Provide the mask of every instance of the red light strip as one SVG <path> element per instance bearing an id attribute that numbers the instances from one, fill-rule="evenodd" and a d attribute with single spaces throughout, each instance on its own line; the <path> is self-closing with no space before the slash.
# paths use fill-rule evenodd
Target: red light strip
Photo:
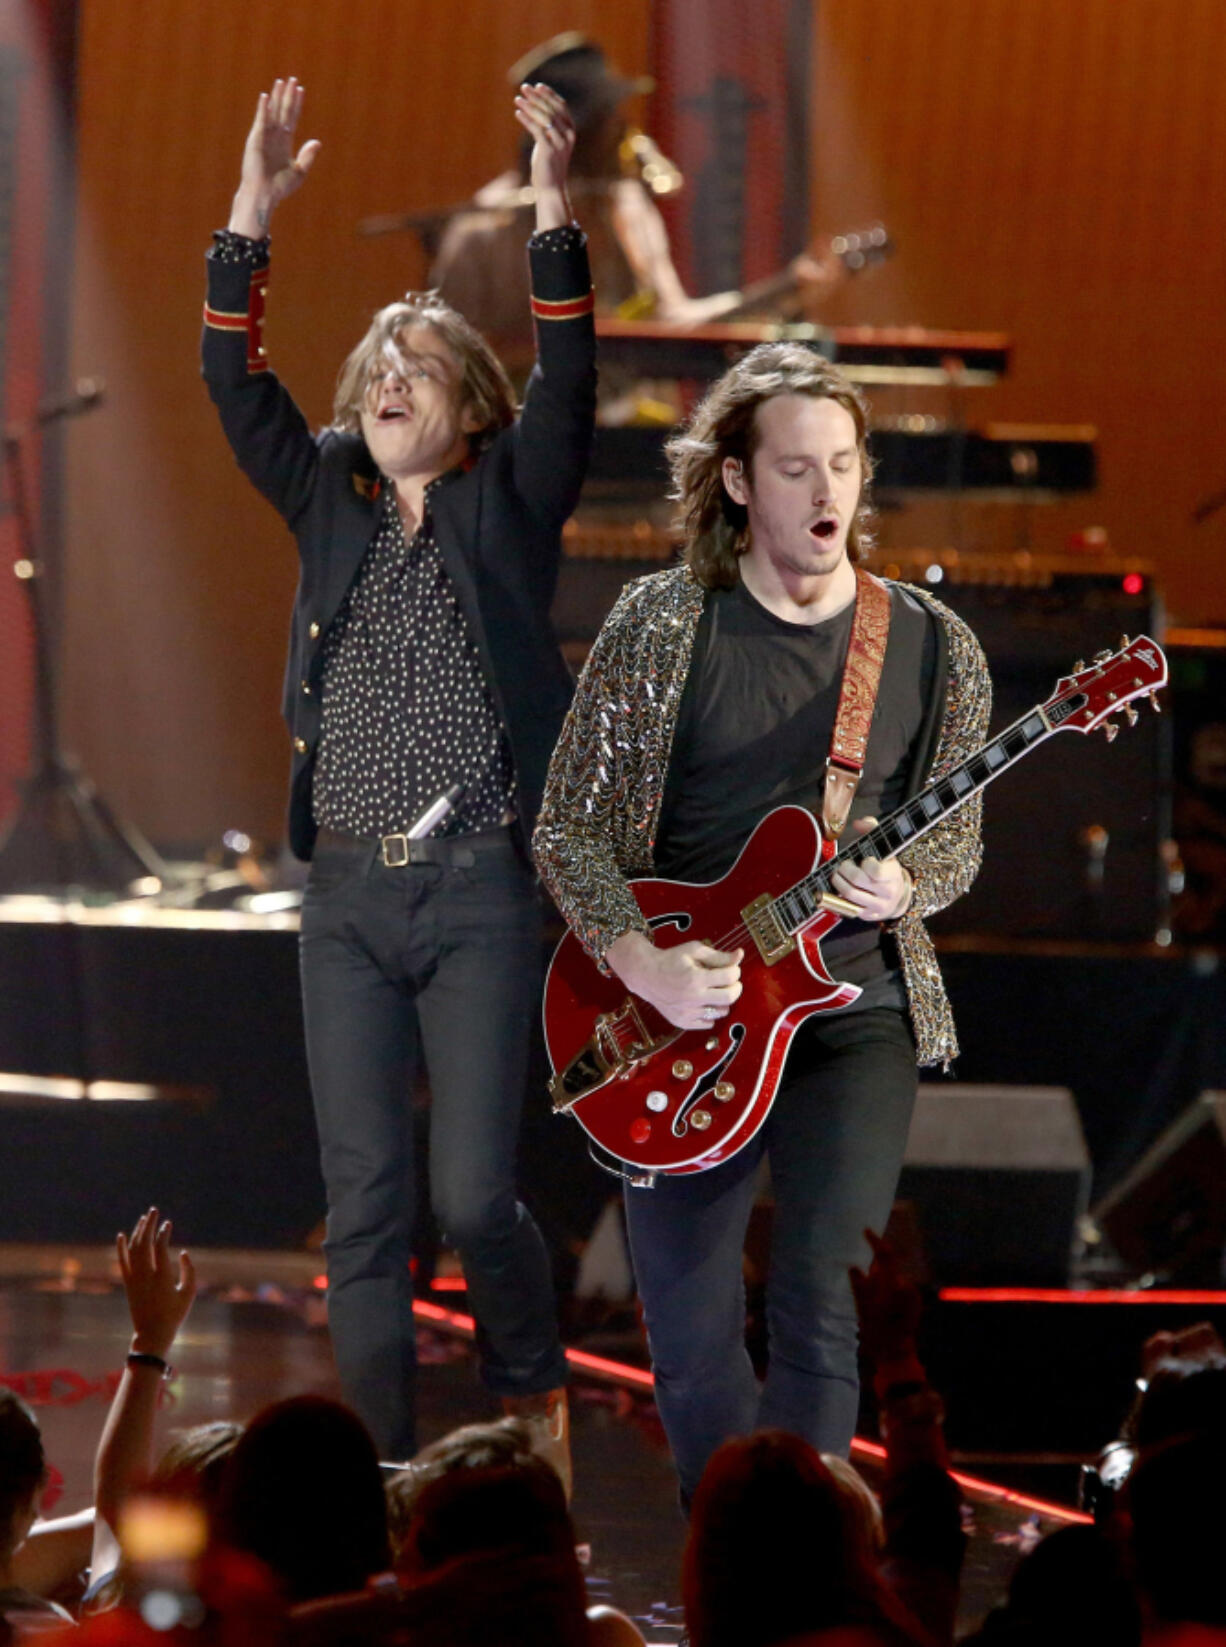
<path id="1" fill-rule="evenodd" d="M 997 1484 L 957 1472 L 950 1472 L 963 1489 L 997 1502 L 1006 1503 L 1062 1522 L 1089 1524 L 1093 1518 L 1082 1512 L 1008 1489 Z M 654 1378 L 649 1370 L 569 1347 L 565 1355 L 569 1364 L 591 1375 L 604 1378 L 622 1385 L 649 1390 L 654 1387 Z M 449 1328 L 466 1337 L 473 1337 L 474 1319 L 424 1301 L 414 1301 L 414 1311 L 417 1316 L 436 1325 Z M 882 1445 L 856 1437 L 852 1443 L 852 1452 L 883 1461 L 887 1453 Z"/>
<path id="2" fill-rule="evenodd" d="M 945 1287 L 937 1294 L 942 1302 L 959 1303 L 1039 1303 L 1089 1305 L 1182 1305 L 1226 1307 L 1226 1290 L 1175 1289 L 1159 1290 L 1124 1289 L 1072 1291 L 1067 1289 Z"/>
<path id="3" fill-rule="evenodd" d="M 569 1364 L 591 1374 L 610 1379 L 615 1382 L 648 1390 L 654 1388 L 654 1376 L 649 1370 L 609 1359 L 569 1347 L 565 1353 Z"/>
<path id="4" fill-rule="evenodd" d="M 475 1323 L 473 1317 L 460 1314 L 423 1300 L 415 1300 L 413 1306 L 414 1314 L 420 1318 L 438 1326 L 446 1327 L 468 1338 L 475 1336 Z"/>
<path id="5" fill-rule="evenodd" d="M 951 1471 L 952 1476 L 964 1489 L 991 1500 L 1005 1503 L 1036 1512 L 1044 1516 L 1069 1523 L 1092 1524 L 1092 1516 L 1069 1507 L 1017 1492 L 992 1482 L 957 1471 Z M 883 1462 L 887 1456 L 885 1446 L 857 1437 L 853 1438 L 851 1449 L 853 1454 L 861 1454 Z"/>

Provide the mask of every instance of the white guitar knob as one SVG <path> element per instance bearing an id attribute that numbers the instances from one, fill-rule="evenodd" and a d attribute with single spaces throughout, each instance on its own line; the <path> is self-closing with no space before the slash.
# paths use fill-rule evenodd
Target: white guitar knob
<path id="1" fill-rule="evenodd" d="M 646 1106 L 650 1111 L 658 1113 L 664 1111 L 668 1105 L 668 1099 L 665 1093 L 657 1090 L 649 1093 L 646 1098 Z"/>

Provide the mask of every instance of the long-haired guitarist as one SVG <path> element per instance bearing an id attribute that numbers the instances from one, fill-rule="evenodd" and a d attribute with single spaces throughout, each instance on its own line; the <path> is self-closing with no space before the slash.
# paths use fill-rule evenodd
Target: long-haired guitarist
<path id="1" fill-rule="evenodd" d="M 864 831 L 983 743 L 991 701 L 984 654 L 965 624 L 925 592 L 858 573 L 867 534 L 866 408 L 853 384 L 802 344 L 764 344 L 719 379 L 669 449 L 685 530 L 684 564 L 629 585 L 598 636 L 553 760 L 534 846 L 541 873 L 588 955 L 676 1027 L 717 1033 L 740 997 L 748 936 L 718 948 L 719 933 L 656 943 L 627 881 L 641 876 L 704 884 L 728 875 L 756 824 L 789 802 L 824 818 L 828 833 Z M 883 1227 L 896 1188 L 921 1064 L 947 1063 L 957 1052 L 953 1022 L 924 919 L 968 890 L 980 862 L 980 806 L 974 797 L 898 856 L 846 864 L 833 880 L 845 914 L 823 947 L 830 973 L 861 990 L 851 1007 L 809 1018 L 794 1036 L 774 1106 L 750 1143 L 722 1165 L 625 1190 L 631 1250 L 655 1367 L 657 1398 L 687 1498 L 722 1440 L 769 1424 L 798 1432 L 823 1451 L 847 1451 L 857 1415 L 856 1322 L 847 1269 L 868 1260 L 862 1230 Z M 743 1242 L 762 1156 L 769 1157 L 775 1209 L 768 1294 L 769 1372 L 760 1389 L 744 1347 Z"/>

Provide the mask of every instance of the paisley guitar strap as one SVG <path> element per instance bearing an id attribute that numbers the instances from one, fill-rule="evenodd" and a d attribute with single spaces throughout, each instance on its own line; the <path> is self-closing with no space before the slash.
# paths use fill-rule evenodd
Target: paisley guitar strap
<path id="1" fill-rule="evenodd" d="M 859 566 L 856 570 L 857 589 L 853 624 L 843 674 L 840 696 L 825 770 L 821 825 L 827 840 L 837 840 L 845 827 L 863 770 L 871 724 L 887 646 L 892 606 L 888 589 L 882 581 Z"/>

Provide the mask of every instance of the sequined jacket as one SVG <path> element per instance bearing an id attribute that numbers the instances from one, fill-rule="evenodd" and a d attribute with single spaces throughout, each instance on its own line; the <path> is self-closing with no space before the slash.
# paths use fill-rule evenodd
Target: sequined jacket
<path id="1" fill-rule="evenodd" d="M 706 593 L 688 568 L 679 566 L 628 584 L 605 623 L 588 659 L 551 763 L 533 846 L 539 870 L 568 923 L 598 964 L 614 940 L 630 928 L 648 929 L 626 879 L 652 876 L 657 829 L 675 728 Z M 975 796 L 899 855 L 916 881 L 912 907 L 893 927 L 921 1064 L 948 1063 L 958 1052 L 952 1015 L 924 918 L 945 907 L 970 887 L 981 861 L 981 798 Z M 976 751 L 986 738 L 991 699 L 990 681 L 982 650 L 964 622 L 923 590 L 908 588 L 938 617 L 941 654 L 937 688 L 944 698 L 935 749 L 927 771 L 910 775 L 910 793 L 943 775 Z"/>

